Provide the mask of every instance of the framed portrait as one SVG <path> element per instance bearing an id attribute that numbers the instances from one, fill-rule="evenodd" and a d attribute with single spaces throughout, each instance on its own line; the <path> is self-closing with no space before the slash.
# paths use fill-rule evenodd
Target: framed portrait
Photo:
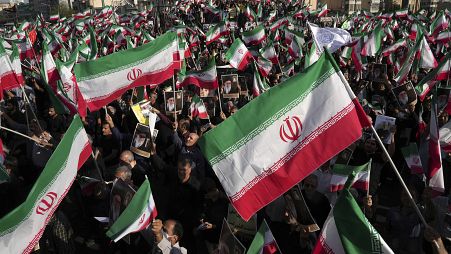
<path id="1" fill-rule="evenodd" d="M 416 101 L 417 97 L 415 90 L 411 82 L 409 82 L 402 85 L 396 87 L 392 89 L 392 91 L 396 98 L 400 107 L 404 108 L 409 104 L 415 101 Z"/>
<path id="2" fill-rule="evenodd" d="M 183 91 L 176 91 L 174 92 L 170 91 L 168 92 L 164 92 L 165 109 L 166 113 L 166 114 L 170 114 L 179 113 L 182 111 L 183 107 Z"/>
<path id="3" fill-rule="evenodd" d="M 240 95 L 247 96 L 249 94 L 247 86 L 247 80 L 246 76 L 238 76 L 238 82 L 241 89 L 240 90 Z"/>
<path id="4" fill-rule="evenodd" d="M 221 89 L 223 97 L 224 98 L 239 98 L 240 92 L 238 81 L 238 74 L 228 74 L 226 75 L 222 75 L 221 78 L 222 82 Z"/>
<path id="5" fill-rule="evenodd" d="M 215 95 L 215 91 L 217 90 L 212 89 L 212 90 L 204 88 L 200 88 L 199 91 L 199 97 L 204 98 L 210 97 L 214 97 Z"/>
<path id="6" fill-rule="evenodd" d="M 152 148 L 152 136 L 150 131 L 151 131 L 149 126 L 144 124 L 138 123 L 135 129 L 134 133 L 130 150 L 135 153 L 141 156 L 148 158 L 150 157 L 150 153 Z"/>
<path id="7" fill-rule="evenodd" d="M 368 78 L 370 81 L 379 82 L 384 82 L 385 80 L 385 75 L 387 75 L 387 65 L 385 64 L 376 64 L 376 63 L 372 65 L 372 68 L 370 74 L 369 72 Z"/>

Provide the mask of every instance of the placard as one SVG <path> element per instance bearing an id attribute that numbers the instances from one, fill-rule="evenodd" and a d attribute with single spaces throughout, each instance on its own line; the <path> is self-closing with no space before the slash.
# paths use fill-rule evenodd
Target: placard
<path id="1" fill-rule="evenodd" d="M 222 83 L 221 87 L 222 97 L 225 98 L 239 98 L 240 92 L 238 81 L 238 75 L 236 74 L 230 74 L 226 75 L 222 75 L 221 77 Z"/>
<path id="2" fill-rule="evenodd" d="M 164 92 L 165 110 L 166 114 L 170 114 L 179 113 L 182 111 L 183 105 L 183 91 L 174 91 L 176 92 L 170 91 L 166 91 L 168 92 Z"/>
<path id="3" fill-rule="evenodd" d="M 409 104 L 416 101 L 417 97 L 415 90 L 411 82 L 408 82 L 404 84 L 393 88 L 392 91 L 396 98 L 400 107 L 402 108 L 406 108 Z"/>
<path id="4" fill-rule="evenodd" d="M 138 123 L 135 129 L 131 146 L 130 150 L 135 153 L 141 156 L 148 158 L 150 157 L 150 153 L 152 148 L 152 138 L 150 128 L 148 125 L 146 125 Z"/>
<path id="5" fill-rule="evenodd" d="M 387 69 L 387 65 L 385 64 L 380 64 L 374 63 L 372 66 L 371 71 L 372 72 L 368 73 L 368 80 L 370 80 L 376 82 L 384 82 L 386 81 Z"/>
<path id="6" fill-rule="evenodd" d="M 385 145 L 386 144 L 391 144 L 391 141 L 394 134 L 391 130 L 393 128 L 397 125 L 395 124 L 396 118 L 390 117 L 383 115 L 377 115 L 375 124 L 374 128 L 375 128 L 379 136 Z"/>

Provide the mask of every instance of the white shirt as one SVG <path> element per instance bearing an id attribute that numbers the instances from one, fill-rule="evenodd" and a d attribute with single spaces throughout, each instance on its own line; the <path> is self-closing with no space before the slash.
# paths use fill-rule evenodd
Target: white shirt
<path id="1" fill-rule="evenodd" d="M 159 242 L 157 246 L 161 250 L 163 254 L 187 254 L 187 250 L 183 247 L 180 246 L 178 242 L 173 246 L 171 244 L 167 238 L 166 237 L 162 237 L 164 238 Z"/>

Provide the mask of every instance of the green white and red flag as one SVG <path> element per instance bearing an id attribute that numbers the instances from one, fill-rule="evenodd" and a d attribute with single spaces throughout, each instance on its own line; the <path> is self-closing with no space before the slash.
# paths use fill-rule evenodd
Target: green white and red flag
<path id="1" fill-rule="evenodd" d="M 191 117 L 196 118 L 194 117 L 198 117 L 200 119 L 209 119 L 209 115 L 208 114 L 205 106 L 202 99 L 199 96 L 195 95 L 194 95 L 192 99 L 191 106 L 190 104 Z"/>
<path id="2" fill-rule="evenodd" d="M 438 64 L 430 47 L 427 41 L 425 36 L 423 36 L 421 44 L 420 57 L 419 66 L 420 68 L 431 69 L 435 68 L 439 65 Z"/>
<path id="3" fill-rule="evenodd" d="M 276 64 L 280 61 L 278 61 L 278 56 L 272 42 L 270 42 L 261 49 L 259 50 L 261 55 L 265 58 L 269 60 L 274 64 Z"/>
<path id="4" fill-rule="evenodd" d="M 426 96 L 436 84 L 440 81 L 448 79 L 451 66 L 451 53 L 447 53 L 440 62 L 436 68 L 435 68 L 426 75 L 418 84 L 415 88 L 419 97 L 422 102 Z"/>
<path id="5" fill-rule="evenodd" d="M 408 16 L 408 9 L 401 9 L 403 10 L 399 10 L 395 12 L 395 16 L 398 18 L 404 18 Z"/>
<path id="6" fill-rule="evenodd" d="M 306 54 L 304 64 L 304 68 L 307 68 L 316 62 L 320 57 L 322 53 L 321 52 L 318 48 L 316 43 L 313 41 L 311 44 L 311 46 L 310 51 Z"/>
<path id="7" fill-rule="evenodd" d="M 270 86 L 266 83 L 264 79 L 262 79 L 257 69 L 258 67 L 255 66 L 256 64 L 254 66 L 254 71 L 253 86 L 252 90 L 254 98 L 260 95 L 266 91 L 270 89 Z"/>
<path id="8" fill-rule="evenodd" d="M 283 18 L 282 18 L 278 20 L 271 24 L 269 29 L 270 29 L 271 32 L 273 32 L 281 27 L 281 26 L 286 25 L 289 23 L 287 18 L 285 17 Z"/>
<path id="9" fill-rule="evenodd" d="M 59 18 L 59 14 L 54 14 L 56 15 L 51 15 L 49 18 L 49 20 L 53 22 L 58 21 L 60 17 Z"/>
<path id="10" fill-rule="evenodd" d="M 242 33 L 242 38 L 244 42 L 246 45 L 250 45 L 252 46 L 261 44 L 266 38 L 265 30 L 262 24 L 253 29 Z"/>
<path id="11" fill-rule="evenodd" d="M 56 88 L 56 83 L 60 78 L 59 74 L 56 67 L 56 64 L 51 53 L 48 48 L 47 44 L 44 43 L 42 47 L 42 51 L 41 66 L 42 69 L 41 74 L 43 77 L 44 81 L 48 84 L 55 90 Z"/>
<path id="12" fill-rule="evenodd" d="M 18 81 L 19 85 L 22 85 L 24 82 L 24 80 L 22 72 L 22 68 L 19 51 L 17 46 L 16 44 L 12 42 L 12 52 L 10 56 L 11 65 Z"/>
<path id="13" fill-rule="evenodd" d="M 204 70 L 183 72 L 179 72 L 179 83 L 177 86 L 178 88 L 192 84 L 197 86 L 201 88 L 211 89 L 215 89 L 219 87 L 217 79 L 217 74 L 215 58 L 211 56 L 208 66 Z"/>
<path id="14" fill-rule="evenodd" d="M 319 9 L 318 17 L 323 17 L 327 15 L 329 11 L 327 4 L 327 3 L 323 5 L 322 4 L 320 11 Z"/>
<path id="15" fill-rule="evenodd" d="M 264 220 L 258 230 L 247 252 L 247 254 L 274 254 L 280 251 L 278 247 L 275 239 L 266 221 L 267 220 Z"/>
<path id="16" fill-rule="evenodd" d="M 258 68 L 258 69 L 263 77 L 267 77 L 271 71 L 273 66 L 273 63 L 269 60 L 265 58 L 259 54 L 260 55 L 256 57 L 256 61 L 255 62 Z"/>
<path id="17" fill-rule="evenodd" d="M 89 140 L 79 116 L 76 115 L 61 141 L 51 156 L 36 182 L 24 202 L 2 218 L 0 220 L 0 249 L 6 253 L 30 253 L 38 242 L 54 212 L 69 190 L 77 174 L 78 169 L 81 167 L 91 154 L 92 150 Z"/>
<path id="18" fill-rule="evenodd" d="M 381 49 L 382 45 L 383 33 L 384 33 L 381 25 L 380 22 L 374 29 L 367 39 L 364 43 L 361 53 L 362 56 L 376 56 Z"/>
<path id="19" fill-rule="evenodd" d="M 386 254 L 392 254 L 394 253 L 376 230 L 370 223 L 365 216 L 357 203 L 348 189 L 344 189 L 340 194 L 323 227 L 320 236 L 312 253 L 315 254 L 335 254 L 348 253 L 371 254 L 375 253 Z"/>
<path id="20" fill-rule="evenodd" d="M 252 61 L 253 57 L 243 42 L 238 38 L 236 38 L 233 43 L 225 54 L 225 57 L 229 62 L 231 66 L 239 70 L 243 70 L 246 68 L 250 61 Z"/>
<path id="21" fill-rule="evenodd" d="M 410 143 L 408 146 L 401 148 L 401 151 L 407 164 L 410 169 L 412 174 L 423 174 L 424 172 L 423 168 L 419 154 L 418 148 L 416 143 Z"/>
<path id="22" fill-rule="evenodd" d="M 397 41 L 397 42 L 384 49 L 382 52 L 383 56 L 387 56 L 395 52 L 400 48 L 403 47 L 407 47 L 407 38 L 404 38 Z"/>
<path id="23" fill-rule="evenodd" d="M 92 61 L 80 63 L 74 66 L 74 71 L 80 92 L 90 111 L 98 110 L 121 95 L 124 91 L 140 86 L 148 85 L 155 87 L 173 76 L 175 71 L 180 68 L 177 34 L 173 32 L 168 32 L 153 41 L 136 48 L 120 51 Z"/>
<path id="24" fill-rule="evenodd" d="M 399 84 L 401 84 L 407 79 L 411 69 L 414 62 L 418 62 L 420 54 L 419 53 L 421 49 L 421 45 L 423 37 L 424 37 L 422 33 L 420 31 L 417 35 L 416 41 L 414 47 L 409 50 L 407 57 L 401 67 L 399 71 L 394 78 L 395 81 Z"/>
<path id="25" fill-rule="evenodd" d="M 359 166 L 352 166 L 340 164 L 335 164 L 331 172 L 332 175 L 330 183 L 330 191 L 335 192 L 340 191 L 344 189 L 346 185 L 348 185 L 354 188 L 364 190 L 366 191 L 369 190 L 369 185 L 371 165 L 371 159 L 369 162 L 363 165 Z"/>
<path id="26" fill-rule="evenodd" d="M 1 91 L 10 89 L 21 86 L 20 85 L 20 84 L 9 57 L 3 45 L 4 40 L 0 38 L 0 69 Z M 0 98 L 1 100 L 2 95 L 1 93 Z"/>
<path id="27" fill-rule="evenodd" d="M 433 97 L 429 127 L 429 149 L 428 164 L 429 168 L 428 172 L 429 186 L 435 191 L 442 193 L 445 191 L 444 179 L 442 161 L 441 154 L 441 150 L 439 140 L 439 132 L 437 116 L 436 92 Z"/>
<path id="28" fill-rule="evenodd" d="M 247 4 L 245 11 L 244 10 L 244 15 L 252 22 L 257 20 L 257 16 L 253 9 L 248 5 Z"/>
<path id="29" fill-rule="evenodd" d="M 447 42 L 451 41 L 451 32 L 448 28 L 448 30 L 443 31 L 439 33 L 436 37 L 436 42 L 438 42 L 444 44 L 449 43 Z"/>
<path id="30" fill-rule="evenodd" d="M 208 45 L 217 40 L 221 37 L 229 34 L 230 32 L 225 22 L 221 22 L 217 24 L 209 29 L 209 30 L 206 34 L 206 45 Z"/>
<path id="31" fill-rule="evenodd" d="M 440 11 L 440 12 L 430 26 L 430 31 L 431 35 L 435 37 L 438 33 L 442 31 L 447 29 L 449 25 L 448 22 L 447 18 L 444 13 L 444 11 Z"/>
<path id="32" fill-rule="evenodd" d="M 128 234 L 138 232 L 147 228 L 156 217 L 157 216 L 157 212 L 155 204 L 150 186 L 149 180 L 146 179 L 135 194 L 129 204 L 105 234 L 115 242 L 116 242 Z"/>
<path id="33" fill-rule="evenodd" d="M 447 121 L 449 122 L 447 123 L 440 128 L 439 133 L 439 138 L 441 149 L 446 152 L 449 153 L 451 152 L 451 121 Z"/>
<path id="34" fill-rule="evenodd" d="M 330 53 L 326 52 L 316 63 L 309 68 L 259 96 L 215 128 L 206 133 L 199 141 L 200 148 L 214 170 L 231 202 L 243 219 L 247 220 L 257 211 L 283 194 L 320 166 L 361 137 L 363 127 L 370 126 L 367 117 Z M 325 139 L 330 141 L 333 136 L 333 144 L 324 147 Z"/>

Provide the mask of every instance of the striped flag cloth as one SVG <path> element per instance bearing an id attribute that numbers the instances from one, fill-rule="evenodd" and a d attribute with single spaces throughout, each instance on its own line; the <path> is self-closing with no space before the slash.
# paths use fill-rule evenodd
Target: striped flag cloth
<path id="1" fill-rule="evenodd" d="M 343 190 L 338 198 L 334 207 L 331 211 L 324 225 L 319 238 L 312 253 L 315 254 L 353 253 L 366 254 L 378 253 L 383 254 L 390 254 L 394 253 L 373 226 L 369 222 L 348 189 Z"/>
<path id="2" fill-rule="evenodd" d="M 412 174 L 422 174 L 424 173 L 423 168 L 419 154 L 418 148 L 416 143 L 410 143 L 408 146 L 401 148 L 401 151 L 407 164 L 410 169 Z"/>
<path id="3" fill-rule="evenodd" d="M 0 139 L 0 165 L 3 164 L 6 157 L 6 156 L 3 146 L 3 142 L 1 138 Z"/>
<path id="4" fill-rule="evenodd" d="M 77 114 L 44 168 L 25 201 L 12 211 L 0 219 L 0 249 L 5 253 L 30 253 L 41 237 L 48 222 L 69 190 L 77 174 L 78 170 L 92 153 L 92 149 L 82 123 L 79 116 Z"/>
<path id="5" fill-rule="evenodd" d="M 258 45 L 263 42 L 266 38 L 265 30 L 262 24 L 253 29 L 242 33 L 242 38 L 245 44 L 253 46 L 256 45 Z"/>
<path id="6" fill-rule="evenodd" d="M 364 43 L 361 53 L 362 56 L 376 56 L 381 49 L 383 34 L 384 36 L 384 32 L 380 23 L 378 23 L 378 24 L 374 29 L 370 35 L 369 35 L 367 40 Z"/>
<path id="7" fill-rule="evenodd" d="M 82 98 L 87 104 L 90 111 L 96 111 L 114 100 L 125 91 L 140 86 L 148 85 L 154 87 L 173 76 L 175 70 L 180 68 L 177 36 L 175 32 L 168 32 L 163 35 L 148 43 L 136 48 L 120 51 L 92 61 L 79 63 L 74 66 L 74 72 Z"/>
<path id="8" fill-rule="evenodd" d="M 229 62 L 231 66 L 239 70 L 244 70 L 252 59 L 253 59 L 252 55 L 247 48 L 243 42 L 238 38 L 237 37 L 231 46 L 230 46 L 229 50 L 225 53 L 225 57 Z"/>
<path id="9" fill-rule="evenodd" d="M 115 243 L 128 234 L 138 232 L 145 229 L 151 224 L 152 220 L 156 218 L 157 212 L 151 190 L 149 181 L 146 179 L 135 194 L 129 204 L 117 219 L 106 233 Z"/>
<path id="10" fill-rule="evenodd" d="M 447 29 L 449 25 L 448 26 L 448 21 L 446 15 L 445 17 L 444 11 L 440 11 L 440 12 L 430 26 L 431 35 L 434 36 L 435 36 L 440 32 Z"/>
<path id="11" fill-rule="evenodd" d="M 332 170 L 332 175 L 330 185 L 330 191 L 333 192 L 339 191 L 345 188 L 345 185 L 348 185 L 358 189 L 365 190 L 367 191 L 369 188 L 369 183 L 371 164 L 371 159 L 369 162 L 363 165 L 359 166 L 352 166 L 340 164 L 335 164 Z"/>
<path id="12" fill-rule="evenodd" d="M 253 90 L 253 96 L 256 97 L 260 95 L 264 92 L 270 89 L 270 86 L 266 83 L 264 79 L 262 79 L 257 69 L 257 65 L 256 67 L 254 63 L 254 74 L 253 83 L 253 87 L 252 92 Z"/>
<path id="13" fill-rule="evenodd" d="M 442 59 L 436 68 L 435 68 L 426 75 L 418 84 L 415 88 L 419 97 L 422 102 L 424 99 L 434 86 L 440 81 L 448 79 L 451 66 L 451 52 L 448 52 L 446 56 Z"/>
<path id="14" fill-rule="evenodd" d="M 439 134 L 437 114 L 436 92 L 433 97 L 429 127 L 429 152 L 428 161 L 429 169 L 428 173 L 429 185 L 435 191 L 443 193 L 445 191 L 443 169 L 442 164 L 440 143 L 439 142 Z"/>
<path id="15" fill-rule="evenodd" d="M 408 9 L 401 9 L 403 10 L 399 10 L 395 12 L 395 16 L 398 18 L 403 18 L 407 17 L 408 13 Z"/>
<path id="16" fill-rule="evenodd" d="M 270 42 L 264 47 L 260 49 L 260 52 L 263 57 L 269 60 L 274 64 L 278 64 L 278 56 L 276 52 L 272 42 Z"/>
<path id="17" fill-rule="evenodd" d="M 21 86 L 14 71 L 13 66 L 3 45 L 4 41 L 4 40 L 0 38 L 0 76 L 1 84 L 0 89 L 5 89 L 6 90 Z M 1 98 L 3 93 L 1 95 L 0 93 L 0 98 Z"/>
<path id="18" fill-rule="evenodd" d="M 323 164 L 362 136 L 362 127 L 369 126 L 367 117 L 330 53 L 327 52 L 310 68 L 262 94 L 220 125 L 206 133 L 199 141 L 201 149 L 220 181 L 232 203 L 243 219 L 247 220 L 257 211 L 281 195 Z M 325 139 L 334 142 L 327 146 L 323 146 Z"/>
<path id="19" fill-rule="evenodd" d="M 221 22 L 217 24 L 209 29 L 209 30 L 206 34 L 206 45 L 208 45 L 217 40 L 222 36 L 228 35 L 230 32 L 228 28 L 227 27 L 225 22 Z"/>
<path id="20" fill-rule="evenodd" d="M 199 96 L 195 95 L 194 95 L 192 99 L 191 106 L 190 104 L 191 117 L 196 118 L 194 117 L 198 117 L 200 119 L 209 119 L 209 115 L 208 114 L 205 106 L 202 99 Z"/>
<path id="21" fill-rule="evenodd" d="M 177 85 L 178 88 L 192 84 L 202 88 L 211 89 L 209 90 L 218 88 L 217 73 L 216 66 L 215 57 L 211 57 L 210 61 L 208 65 L 204 70 L 194 71 L 183 72 L 183 71 L 179 72 L 179 82 Z"/>
<path id="22" fill-rule="evenodd" d="M 395 43 L 386 48 L 382 51 L 382 54 L 385 56 L 387 56 L 395 52 L 400 48 L 403 47 L 407 47 L 407 38 L 402 38 Z"/>
<path id="23" fill-rule="evenodd" d="M 448 153 L 451 153 L 451 121 L 448 121 L 445 125 L 440 128 L 439 133 L 439 138 L 441 147 L 443 150 L 444 151 Z"/>
<path id="24" fill-rule="evenodd" d="M 419 52 L 421 48 L 421 45 L 423 37 L 424 37 L 421 31 L 416 34 L 416 40 L 415 44 L 412 49 L 411 47 L 409 50 L 407 57 L 404 61 L 404 62 L 399 71 L 394 78 L 395 81 L 399 84 L 401 84 L 407 79 L 410 72 L 414 63 L 414 62 L 418 62 L 418 59 L 420 55 Z"/>
<path id="25" fill-rule="evenodd" d="M 267 220 L 264 220 L 256 234 L 247 252 L 247 254 L 272 254 L 277 253 L 278 249 L 278 247 L 274 237 L 266 221 Z"/>
<path id="26" fill-rule="evenodd" d="M 22 67 L 19 52 L 17 45 L 14 43 L 12 43 L 12 52 L 10 56 L 11 65 L 16 76 L 18 84 L 21 85 L 24 83 L 24 80 L 22 72 Z"/>

